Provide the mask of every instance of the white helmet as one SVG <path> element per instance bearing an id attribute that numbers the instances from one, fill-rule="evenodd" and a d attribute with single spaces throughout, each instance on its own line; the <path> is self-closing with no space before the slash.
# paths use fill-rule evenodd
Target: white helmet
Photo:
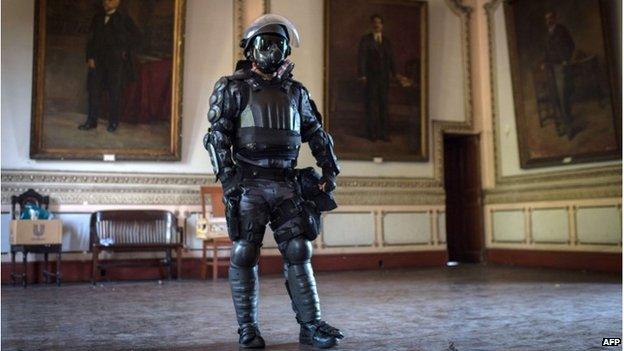
<path id="1" fill-rule="evenodd" d="M 259 17 L 255 20 L 244 30 L 243 37 L 240 43 L 241 47 L 246 50 L 254 37 L 257 35 L 265 33 L 271 33 L 285 36 L 290 46 L 299 47 L 300 41 L 298 30 L 292 22 L 283 16 L 275 14 L 266 14 Z"/>

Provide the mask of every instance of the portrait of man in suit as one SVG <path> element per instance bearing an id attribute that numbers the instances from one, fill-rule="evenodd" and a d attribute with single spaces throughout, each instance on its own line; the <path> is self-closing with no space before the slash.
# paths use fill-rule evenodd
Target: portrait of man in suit
<path id="1" fill-rule="evenodd" d="M 380 158 L 384 160 L 423 161 L 428 158 L 427 141 L 428 137 L 427 78 L 427 1 L 407 1 L 381 0 L 373 2 L 366 0 L 333 0 L 327 2 L 328 8 L 326 22 L 326 85 L 326 121 L 343 159 L 363 159 Z"/>
<path id="2" fill-rule="evenodd" d="M 33 132 L 31 157 L 41 159 L 55 158 L 70 159 L 102 159 L 103 155 L 114 155 L 115 159 L 178 159 L 180 154 L 178 133 L 174 132 L 179 126 L 180 117 L 183 63 L 183 45 L 173 45 L 183 42 L 185 0 L 53 0 L 36 2 L 35 41 L 37 48 L 33 89 Z"/>
<path id="3" fill-rule="evenodd" d="M 366 135 L 369 140 L 374 141 L 378 139 L 384 141 L 388 141 L 387 129 L 388 109 L 388 89 L 390 80 L 396 76 L 394 58 L 391 42 L 383 33 L 383 18 L 377 14 L 370 16 L 371 32 L 364 35 L 360 40 L 358 52 L 358 71 L 360 78 L 366 85 L 365 93 L 366 127 Z"/>
<path id="4" fill-rule="evenodd" d="M 102 6 L 103 10 L 95 15 L 91 23 L 90 32 L 86 48 L 86 61 L 89 69 L 88 78 L 88 113 L 86 122 L 79 126 L 79 130 L 89 130 L 97 127 L 97 120 L 102 110 L 101 106 L 102 92 L 108 92 L 108 132 L 113 132 L 117 129 L 118 125 L 124 82 L 136 79 L 131 57 L 133 48 L 140 44 L 140 34 L 138 29 L 131 17 L 118 10 L 121 0 L 102 0 Z"/>
<path id="5" fill-rule="evenodd" d="M 545 47 L 543 69 L 551 69 L 551 76 L 555 78 L 553 83 L 556 88 L 560 113 L 560 119 L 557 119 L 556 124 L 557 132 L 559 136 L 567 135 L 570 140 L 574 136 L 571 127 L 571 97 L 573 90 L 573 78 L 571 73 L 570 65 L 575 48 L 574 41 L 568 28 L 558 22 L 557 13 L 554 11 L 548 11 L 545 15 L 545 20 L 547 28 L 547 39 Z"/>
<path id="6" fill-rule="evenodd" d="M 509 56 L 514 109 L 521 168 L 549 167 L 566 163 L 588 162 L 621 158 L 620 143 L 621 117 L 620 104 L 616 98 L 619 85 L 615 81 L 616 64 L 615 55 L 612 49 L 618 40 L 613 38 L 607 2 L 596 0 L 553 0 L 531 1 L 505 2 L 503 6 L 506 26 L 506 37 Z"/>

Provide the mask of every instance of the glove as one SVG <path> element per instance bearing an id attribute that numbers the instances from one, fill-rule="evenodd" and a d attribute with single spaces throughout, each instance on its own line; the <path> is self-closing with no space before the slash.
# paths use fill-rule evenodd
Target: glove
<path id="1" fill-rule="evenodd" d="M 241 173 L 235 168 L 233 169 L 224 170 L 223 174 L 219 177 L 221 181 L 223 189 L 224 196 L 225 198 L 239 195 L 243 192 L 240 186 L 241 180 Z"/>
<path id="2" fill-rule="evenodd" d="M 321 189 L 328 194 L 336 189 L 336 176 L 333 171 L 327 171 L 323 170 L 323 176 L 321 177 L 319 185 L 323 185 L 324 183 L 324 188 Z"/>

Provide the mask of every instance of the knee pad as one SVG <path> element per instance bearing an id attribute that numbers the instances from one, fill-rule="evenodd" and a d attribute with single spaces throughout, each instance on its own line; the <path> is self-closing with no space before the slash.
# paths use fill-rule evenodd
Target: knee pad
<path id="1" fill-rule="evenodd" d="M 234 242 L 231 251 L 230 260 L 231 264 L 237 267 L 251 267 L 255 266 L 258 262 L 260 251 L 260 246 L 251 242 L 243 240 L 238 240 Z"/>
<path id="2" fill-rule="evenodd" d="M 311 259 L 312 255 L 312 243 L 308 240 L 303 237 L 299 236 L 290 240 L 287 244 L 285 249 L 283 253 L 285 261 L 289 264 L 301 264 L 307 262 Z"/>

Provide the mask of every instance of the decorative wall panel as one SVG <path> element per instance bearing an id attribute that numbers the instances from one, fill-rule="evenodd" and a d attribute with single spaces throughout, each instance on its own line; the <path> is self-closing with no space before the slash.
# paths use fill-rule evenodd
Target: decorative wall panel
<path id="1" fill-rule="evenodd" d="M 492 213 L 493 231 L 493 241 L 498 242 L 523 242 L 525 239 L 525 223 L 523 211 L 517 210 L 502 210 L 500 211 L 496 211 Z"/>
<path id="2" fill-rule="evenodd" d="M 328 247 L 345 246 L 372 246 L 375 238 L 375 218 L 373 213 L 369 212 L 364 212 L 360 213 L 355 212 L 351 213 L 330 213 L 324 216 L 323 221 L 323 244 Z"/>
<path id="3" fill-rule="evenodd" d="M 567 208 L 554 208 L 550 209 L 536 209 L 531 212 L 531 222 L 532 238 L 535 243 L 567 243 L 569 240 L 569 233 L 568 212 Z"/>
<path id="4" fill-rule="evenodd" d="M 391 212 L 382 214 L 383 224 L 383 231 L 384 243 L 387 245 L 414 244 L 426 244 L 432 242 L 431 223 L 432 217 L 428 212 L 396 213 Z"/>
<path id="5" fill-rule="evenodd" d="M 578 242 L 582 244 L 621 244 L 622 238 L 621 213 L 621 209 L 615 206 L 605 207 L 579 207 L 576 212 L 577 238 Z"/>

